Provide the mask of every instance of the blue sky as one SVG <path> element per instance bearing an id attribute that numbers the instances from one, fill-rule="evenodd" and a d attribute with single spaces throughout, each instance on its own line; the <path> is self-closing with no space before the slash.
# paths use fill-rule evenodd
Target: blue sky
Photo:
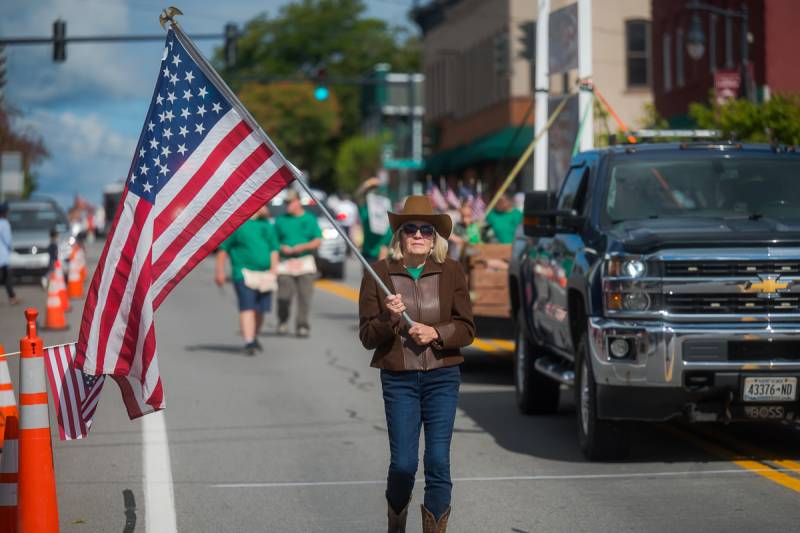
<path id="1" fill-rule="evenodd" d="M 50 158 L 34 169 L 39 179 L 39 193 L 54 197 L 66 207 L 77 192 L 93 203 L 99 202 L 103 185 L 122 180 L 127 173 L 157 75 L 164 43 L 154 41 L 138 43 L 90 44 L 68 44 L 66 63 L 53 63 L 51 45 L 7 46 L 8 69 L 5 100 L 25 115 L 16 126 L 38 132 L 43 138 L 51 154 Z M 59 17 L 67 22 L 67 36 L 122 34 L 159 34 L 161 30 L 156 18 L 163 7 L 174 2 L 160 4 L 153 0 L 6 0 L 0 3 L 0 33 L 3 37 L 52 35 L 52 22 Z M 287 0 L 193 0 L 177 4 L 185 14 L 180 19 L 186 33 L 222 33 L 225 22 L 235 22 L 241 27 L 245 21 L 262 12 L 275 13 Z M 365 0 L 370 15 L 410 27 L 407 16 L 412 0 Z M 222 42 L 198 41 L 199 48 L 208 56 Z"/>

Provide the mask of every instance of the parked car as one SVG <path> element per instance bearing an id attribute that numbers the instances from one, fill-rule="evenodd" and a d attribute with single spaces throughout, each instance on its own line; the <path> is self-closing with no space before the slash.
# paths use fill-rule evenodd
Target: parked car
<path id="1" fill-rule="evenodd" d="M 524 232 L 515 243 L 509 275 L 517 338 L 514 370 L 517 404 L 525 414 L 545 414 L 557 411 L 562 384 L 574 388 L 578 441 L 588 459 L 620 458 L 628 449 L 625 421 L 662 421 L 681 416 L 691 422 L 771 421 L 778 422 L 797 420 L 800 371 L 800 188 L 800 153 L 774 146 L 720 142 L 690 142 L 620 146 L 575 155 L 559 193 L 536 192 L 526 195 Z"/>
<path id="2" fill-rule="evenodd" d="M 303 189 L 299 188 L 295 190 L 300 194 L 300 199 L 305 209 L 316 216 L 322 232 L 321 244 L 316 253 L 317 266 L 321 276 L 342 280 L 345 276 L 345 269 L 347 250 L 347 246 L 344 240 L 329 220 L 324 215 L 321 209 Z M 285 191 L 281 191 L 272 200 L 269 207 L 271 216 L 275 217 L 285 213 Z M 326 201 L 327 196 L 323 191 L 313 190 L 315 196 L 322 202 Z"/>
<path id="3" fill-rule="evenodd" d="M 10 259 L 10 267 L 17 276 L 36 276 L 40 277 L 47 272 L 49 265 L 48 247 L 50 242 L 50 234 L 52 229 L 56 229 L 59 233 L 60 238 L 59 245 L 60 252 L 65 255 L 69 253 L 71 243 L 67 218 L 63 210 L 53 201 L 45 199 L 35 200 L 9 200 L 9 213 L 8 217 L 13 233 L 13 248 Z"/>

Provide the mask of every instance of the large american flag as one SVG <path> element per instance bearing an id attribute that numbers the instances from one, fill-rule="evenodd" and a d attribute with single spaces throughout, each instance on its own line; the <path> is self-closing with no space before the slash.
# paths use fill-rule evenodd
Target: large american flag
<path id="1" fill-rule="evenodd" d="M 118 381 L 131 419 L 164 408 L 164 393 L 158 367 L 153 314 L 178 282 L 250 216 L 293 180 L 296 169 L 287 162 L 188 38 L 177 28 L 168 32 L 156 86 L 127 179 L 126 189 L 87 294 L 77 348 L 76 366 L 91 375 L 110 375 L 131 378 Z"/>

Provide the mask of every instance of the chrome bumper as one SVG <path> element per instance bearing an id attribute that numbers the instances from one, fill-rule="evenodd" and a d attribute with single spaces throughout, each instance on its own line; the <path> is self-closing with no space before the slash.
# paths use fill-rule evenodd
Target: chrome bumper
<path id="1" fill-rule="evenodd" d="M 684 360 L 684 347 L 688 341 L 696 340 L 711 341 L 745 340 L 756 341 L 796 340 L 800 338 L 800 323 L 725 324 L 721 323 L 696 325 L 669 323 L 661 321 L 640 321 L 618 320 L 594 317 L 589 320 L 589 344 L 594 374 L 597 383 L 602 385 L 644 387 L 684 387 L 685 372 L 698 371 L 735 373 L 740 372 L 800 372 L 800 361 L 742 361 Z M 635 358 L 614 361 L 608 354 L 608 337 L 628 337 L 636 346 Z"/>

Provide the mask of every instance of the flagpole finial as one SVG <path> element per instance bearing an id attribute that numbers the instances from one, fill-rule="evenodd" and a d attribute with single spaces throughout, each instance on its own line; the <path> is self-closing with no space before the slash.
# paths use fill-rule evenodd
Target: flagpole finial
<path id="1" fill-rule="evenodd" d="M 169 22 L 172 26 L 177 26 L 177 22 L 173 19 L 177 15 L 183 15 L 182 11 L 176 7 L 170 6 L 162 11 L 159 17 L 159 21 L 162 28 L 165 28 L 166 23 Z"/>

